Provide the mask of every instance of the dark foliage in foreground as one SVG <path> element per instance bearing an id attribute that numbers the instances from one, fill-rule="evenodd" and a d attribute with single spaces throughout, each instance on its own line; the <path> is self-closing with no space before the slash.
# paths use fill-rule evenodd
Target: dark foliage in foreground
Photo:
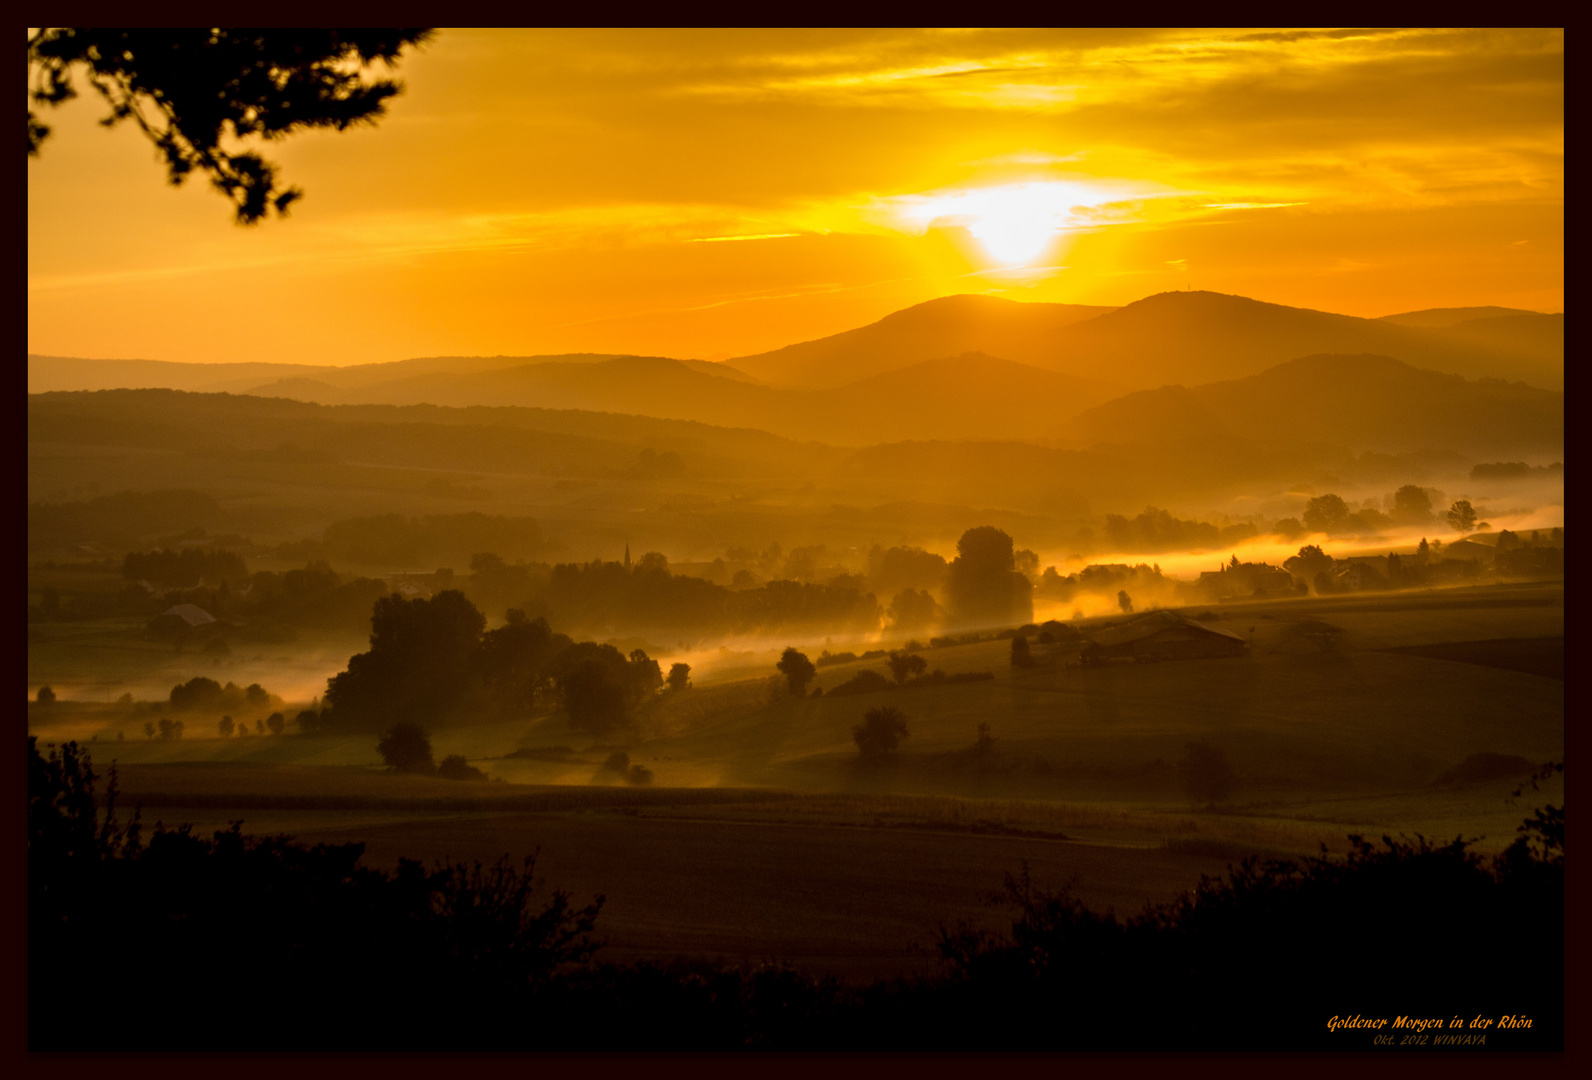
<path id="1" fill-rule="evenodd" d="M 963 927 L 941 931 L 942 976 L 853 986 L 771 964 L 744 972 L 696 962 L 629 966 L 593 965 L 591 931 L 602 900 L 577 910 L 560 891 L 538 908 L 529 865 L 422 867 L 406 860 L 394 875 L 358 866 L 362 845 L 312 846 L 242 836 L 237 825 L 209 841 L 163 829 L 143 844 L 137 824 L 118 824 L 113 803 L 102 819 L 94 810 L 94 772 L 74 743 L 43 759 L 29 740 L 29 1028 L 31 1049 L 150 1048 L 418 1049 L 693 1048 L 1109 1049 L 1114 1048 L 1369 1049 L 1369 1035 L 1328 1032 L 1332 1016 L 1531 1017 L 1526 1033 L 1491 1032 L 1489 1048 L 1556 1049 L 1563 1047 L 1563 807 L 1538 811 L 1503 855 L 1484 861 L 1464 842 L 1355 841 L 1349 857 L 1247 862 L 1178 900 L 1125 920 L 1092 911 L 1066 893 L 1041 890 L 1023 873 L 1007 879 L 1006 898 L 1018 910 L 1009 934 Z M 157 1003 L 159 1008 L 99 1007 L 108 997 Z"/>

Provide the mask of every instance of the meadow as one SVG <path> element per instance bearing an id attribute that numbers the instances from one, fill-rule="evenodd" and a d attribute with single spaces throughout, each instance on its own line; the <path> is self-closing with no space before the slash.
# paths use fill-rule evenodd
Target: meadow
<path id="1" fill-rule="evenodd" d="M 922 649 L 931 670 L 993 673 L 991 681 L 904 686 L 848 696 L 828 692 L 879 660 L 824 665 L 814 682 L 825 694 L 792 699 L 769 664 L 751 679 L 736 665 L 640 709 L 634 728 L 597 739 L 569 730 L 561 715 L 442 728 L 431 733 L 436 757 L 459 753 L 491 779 L 472 783 L 386 773 L 369 735 L 219 737 L 193 720 L 181 741 L 146 739 L 132 724 L 157 706 L 63 701 L 30 709 L 30 730 L 44 738 L 84 740 L 103 767 L 116 763 L 125 806 L 142 806 L 145 824 L 187 822 L 203 833 L 242 818 L 247 830 L 323 842 L 363 841 L 373 862 L 539 855 L 538 874 L 579 896 L 607 894 L 603 926 L 615 959 L 687 955 L 747 964 L 773 959 L 858 978 L 931 967 L 935 929 L 963 918 L 994 927 L 1006 916 L 987 899 L 1024 862 L 1048 885 L 1068 883 L 1089 903 L 1126 912 L 1173 896 L 1242 857 L 1346 850 L 1348 834 L 1473 838 L 1481 851 L 1501 850 L 1532 806 L 1563 797 L 1560 780 L 1515 796 L 1532 764 L 1564 758 L 1563 587 L 1492 586 L 1404 594 L 1231 604 L 1203 614 L 1252 642 L 1246 657 L 1079 667 L 1075 648 L 1036 645 L 1037 667 L 1012 669 L 1008 639 Z M 1177 764 L 1193 739 L 1220 746 L 1236 770 L 1237 789 L 1218 805 L 1193 805 L 1180 787 Z M 911 733 L 884 763 L 861 762 L 851 735 L 863 712 L 881 704 L 902 709 Z M 602 765 L 616 749 L 653 772 L 650 785 L 629 786 Z M 1541 669 L 1557 649 L 1559 677 L 1515 668 Z M 988 724 L 993 744 L 977 748 L 978 724 Z"/>

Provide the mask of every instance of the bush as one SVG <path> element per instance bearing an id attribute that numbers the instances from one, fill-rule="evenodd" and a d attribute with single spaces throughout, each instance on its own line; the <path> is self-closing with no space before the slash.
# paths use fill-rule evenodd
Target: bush
<path id="1" fill-rule="evenodd" d="M 459 755 L 451 755 L 444 758 L 436 768 L 436 775 L 442 779 L 469 781 L 483 781 L 488 778 L 482 771 L 475 767 L 469 765 L 464 757 Z"/>
<path id="2" fill-rule="evenodd" d="M 870 710 L 865 714 L 863 723 L 853 727 L 853 736 L 863 760 L 880 761 L 897 747 L 901 738 L 909 737 L 905 714 L 893 707 L 885 706 Z"/>
<path id="3" fill-rule="evenodd" d="M 401 722 L 394 725 L 378 742 L 377 748 L 388 767 L 399 772 L 430 775 L 436 772 L 428 733 L 417 725 L 409 722 Z"/>

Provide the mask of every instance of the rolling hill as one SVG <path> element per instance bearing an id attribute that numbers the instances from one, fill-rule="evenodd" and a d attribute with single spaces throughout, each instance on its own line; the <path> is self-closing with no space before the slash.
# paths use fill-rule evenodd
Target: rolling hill
<path id="1" fill-rule="evenodd" d="M 1498 377 L 1552 389 L 1563 386 L 1562 316 L 1511 313 L 1511 309 L 1450 309 L 1442 315 L 1425 312 L 1383 319 L 1365 319 L 1208 292 L 1171 292 L 1152 296 L 1117 309 L 1091 309 L 1079 306 L 1026 304 L 992 297 L 947 297 L 898 312 L 875 324 L 826 338 L 731 361 L 734 366 L 774 384 L 818 388 L 839 386 L 859 373 L 876 373 L 956 351 L 976 351 L 1084 378 L 1109 380 L 1127 389 L 1145 389 L 1169 383 L 1193 384 L 1245 377 L 1299 356 L 1327 353 L 1385 355 L 1425 368 L 1472 377 Z"/>
<path id="2" fill-rule="evenodd" d="M 1460 376 L 1420 369 L 1387 356 L 1362 355 L 1313 355 L 1282 363 L 1254 376 L 1185 388 L 1180 384 L 1134 393 L 1084 412 L 1065 428 L 1071 438 L 1082 443 L 1134 443 L 1222 437 L 1335 443 L 1358 451 L 1400 452 L 1424 449 L 1449 449 L 1472 454 L 1562 454 L 1564 438 L 1564 393 L 1488 379 L 1468 380 Z"/>
<path id="3" fill-rule="evenodd" d="M 1048 341 L 1061 329 L 1112 311 L 1110 307 L 1057 304 L 1029 304 L 991 296 L 961 295 L 941 298 L 898 311 L 872 324 L 831 336 L 729 361 L 730 365 L 772 384 L 809 389 L 835 388 L 862 377 L 879 374 L 930 359 L 970 352 L 979 352 L 1030 365 L 1046 355 Z"/>
<path id="4" fill-rule="evenodd" d="M 427 373 L 348 388 L 300 377 L 249 388 L 252 394 L 332 404 L 360 403 L 408 406 L 425 403 L 451 407 L 498 405 L 627 414 L 752 427 L 789 438 L 855 445 L 892 439 L 941 438 L 1041 437 L 1065 418 L 1113 396 L 1107 385 L 978 353 L 923 361 L 823 392 L 779 389 L 719 375 L 666 358 L 620 357 L 588 362 L 544 362 L 471 373 Z"/>
<path id="5" fill-rule="evenodd" d="M 247 392 L 269 387 L 268 396 L 315 395 L 302 399 L 354 404 L 364 399 L 358 389 L 424 376 L 467 376 L 539 363 L 591 364 L 629 358 L 614 354 L 563 354 L 542 356 L 424 357 L 386 363 L 343 366 L 259 363 L 179 363 L 149 360 L 95 359 L 28 355 L 28 393 L 114 389 L 172 389 L 205 392 Z M 703 373 L 748 383 L 758 381 L 724 364 L 697 360 L 671 361 Z"/>

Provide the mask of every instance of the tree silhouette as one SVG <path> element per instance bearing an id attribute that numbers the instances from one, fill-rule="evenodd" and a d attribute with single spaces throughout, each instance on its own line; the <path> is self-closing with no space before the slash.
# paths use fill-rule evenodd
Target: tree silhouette
<path id="1" fill-rule="evenodd" d="M 1125 614 L 1131 614 L 1134 610 L 1133 602 L 1126 590 L 1119 590 L 1117 597 L 1119 607 Z"/>
<path id="2" fill-rule="evenodd" d="M 881 706 L 865 712 L 863 723 L 853 726 L 853 736 L 862 758 L 871 761 L 881 760 L 897 747 L 900 739 L 909 736 L 905 715 L 897 708 L 890 706 Z"/>
<path id="3" fill-rule="evenodd" d="M 1477 514 L 1471 503 L 1467 500 L 1458 500 L 1453 502 L 1446 515 L 1447 522 L 1452 530 L 1461 533 L 1469 533 L 1474 527 L 1477 520 Z"/>
<path id="4" fill-rule="evenodd" d="M 280 712 L 274 712 L 266 719 L 266 725 L 272 734 L 281 735 L 284 731 L 286 722 L 284 715 Z"/>
<path id="5" fill-rule="evenodd" d="M 233 734 L 235 726 L 233 718 L 229 715 L 223 715 L 218 724 L 219 735 L 223 738 L 228 738 Z"/>
<path id="6" fill-rule="evenodd" d="M 1341 497 L 1335 494 L 1326 494 L 1309 500 L 1302 516 L 1305 526 L 1314 532 L 1326 532 L 1338 527 L 1348 520 L 1350 513 L 1347 505 Z"/>
<path id="7" fill-rule="evenodd" d="M 786 676 L 791 695 L 798 697 L 805 696 L 807 687 L 816 674 L 816 668 L 806 655 L 793 647 L 787 647 L 776 665 L 777 669 Z"/>
<path id="8" fill-rule="evenodd" d="M 667 684 L 671 692 L 680 692 L 690 687 L 690 665 L 682 662 L 677 662 L 672 665 L 667 678 Z"/>
<path id="9" fill-rule="evenodd" d="M 486 617 L 458 590 L 445 590 L 430 598 L 407 600 L 396 594 L 376 601 L 371 618 L 370 650 L 351 657 L 347 669 L 329 680 L 325 701 L 339 728 L 369 730 L 388 720 L 430 721 L 455 709 L 474 672 Z"/>
<path id="10" fill-rule="evenodd" d="M 950 563 L 947 573 L 946 594 L 951 620 L 959 625 L 1027 623 L 1032 617 L 1032 586 L 1027 577 L 1017 570 L 1012 538 L 1005 532 L 990 525 L 966 530 L 958 542 L 958 556 Z"/>
<path id="11" fill-rule="evenodd" d="M 105 127 L 130 119 L 159 150 L 172 185 L 181 184 L 194 170 L 207 174 L 213 186 L 234 202 L 239 224 L 256 224 L 273 206 L 280 216 L 303 192 L 279 185 L 275 167 L 253 151 L 230 152 L 223 143 L 253 137 L 276 140 L 302 130 L 374 124 L 385 111 L 385 101 L 401 92 L 401 84 L 391 79 L 364 80 L 365 69 L 378 60 L 390 69 L 405 48 L 427 41 L 432 31 L 422 28 L 214 29 L 39 28 L 28 40 L 30 104 L 55 107 L 77 96 L 72 75 L 80 72 L 111 107 Z M 29 107 L 28 154 L 36 157 L 51 131 Z"/>
<path id="12" fill-rule="evenodd" d="M 53 705 L 57 699 L 56 695 L 52 688 L 48 685 L 44 685 L 39 688 L 36 697 L 36 702 L 42 706 L 46 706 Z"/>
<path id="13" fill-rule="evenodd" d="M 428 733 L 415 723 L 399 722 L 383 735 L 378 743 L 377 748 L 385 763 L 391 768 L 400 772 L 431 774 L 436 771 Z"/>
<path id="14" fill-rule="evenodd" d="M 1405 524 L 1423 524 L 1431 520 L 1433 513 L 1431 498 L 1427 491 L 1416 485 L 1403 485 L 1394 494 L 1394 504 L 1393 517 L 1399 522 Z"/>
<path id="15" fill-rule="evenodd" d="M 1013 668 L 1030 668 L 1035 666 L 1035 661 L 1027 637 L 1020 634 L 1013 637 L 1011 642 L 1010 663 Z"/>
<path id="16" fill-rule="evenodd" d="M 911 676 L 920 675 L 927 669 L 927 664 L 922 656 L 897 650 L 890 652 L 887 663 L 893 677 L 898 684 L 904 684 Z"/>

